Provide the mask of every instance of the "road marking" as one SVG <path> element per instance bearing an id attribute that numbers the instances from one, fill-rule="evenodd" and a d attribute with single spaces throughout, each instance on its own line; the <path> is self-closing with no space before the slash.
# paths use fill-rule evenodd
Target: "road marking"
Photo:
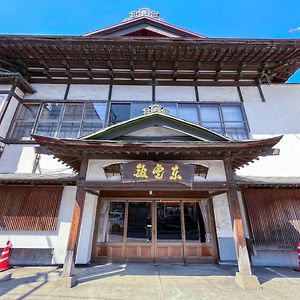
<path id="1" fill-rule="evenodd" d="M 266 268 L 266 269 L 282 277 L 287 278 L 288 278 L 288 277 L 281 273 L 274 270 L 274 269 L 267 267 Z"/>

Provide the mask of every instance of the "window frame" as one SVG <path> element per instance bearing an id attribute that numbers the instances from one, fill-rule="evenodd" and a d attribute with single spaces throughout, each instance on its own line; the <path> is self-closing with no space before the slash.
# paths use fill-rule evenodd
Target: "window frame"
<path id="1" fill-rule="evenodd" d="M 37 115 L 34 121 L 33 127 L 31 131 L 31 135 L 35 133 L 39 124 L 50 122 L 46 120 L 40 121 L 40 118 L 43 106 L 49 103 L 57 103 L 62 104 L 62 108 L 60 114 L 59 119 L 57 119 L 58 124 L 57 129 L 53 137 L 59 137 L 61 126 L 63 122 L 68 123 L 75 123 L 73 122 L 79 123 L 77 120 L 73 121 L 70 120 L 66 121 L 62 121 L 65 110 L 66 104 L 83 104 L 84 107 L 80 123 L 79 133 L 77 138 L 81 137 L 83 122 L 86 121 L 90 121 L 90 119 L 84 120 L 84 116 L 86 109 L 88 103 L 102 103 L 106 104 L 102 126 L 100 129 L 107 127 L 106 125 L 109 102 L 106 100 L 81 100 L 73 101 L 75 100 L 70 101 L 66 100 L 57 100 L 53 99 L 49 100 L 45 99 L 41 100 L 35 99 L 34 100 L 28 99 L 28 101 L 19 102 L 15 111 L 6 136 L 6 140 L 12 143 L 35 143 L 35 141 L 30 137 L 16 138 L 12 136 L 22 105 L 35 104 L 39 106 Z"/>
<path id="2" fill-rule="evenodd" d="M 130 104 L 130 118 L 132 118 L 132 104 L 145 103 L 145 108 L 153 104 L 158 104 L 162 106 L 165 104 L 175 105 L 176 109 L 176 118 L 178 115 L 178 111 L 181 104 L 188 105 L 196 105 L 199 123 L 194 123 L 202 126 L 201 113 L 201 106 L 217 106 L 220 117 L 220 120 L 222 128 L 222 134 L 226 136 L 227 132 L 226 123 L 232 123 L 243 124 L 244 136 L 248 139 L 249 137 L 250 129 L 243 103 L 237 102 L 221 102 L 213 101 L 209 102 L 191 101 L 178 102 L 172 101 L 157 101 L 153 102 L 149 101 L 122 101 L 100 100 L 61 100 L 53 99 L 49 100 L 45 99 L 41 100 L 37 99 L 32 100 L 28 98 L 28 101 L 19 102 L 13 117 L 6 136 L 6 140 L 12 143 L 35 143 L 35 141 L 30 137 L 19 139 L 11 136 L 16 125 L 18 114 L 20 113 L 21 105 L 31 104 L 35 104 L 39 105 L 38 111 L 31 133 L 32 134 L 36 132 L 40 119 L 42 108 L 46 103 L 58 103 L 63 105 L 58 122 L 58 128 L 54 136 L 54 137 L 58 137 L 61 129 L 62 123 L 79 123 L 79 121 L 75 120 L 64 121 L 62 120 L 65 110 L 67 104 L 84 104 L 83 111 L 80 122 L 79 134 L 78 134 L 77 138 L 81 136 L 83 126 L 83 122 L 93 122 L 93 119 L 84 119 L 88 103 L 89 104 L 100 104 L 102 103 L 106 105 L 103 115 L 104 117 L 101 128 L 105 128 L 109 126 L 111 106 L 114 104 Z M 240 109 L 243 121 L 239 122 L 235 121 L 231 122 L 225 122 L 223 117 L 222 108 L 227 106 L 236 106 Z"/>

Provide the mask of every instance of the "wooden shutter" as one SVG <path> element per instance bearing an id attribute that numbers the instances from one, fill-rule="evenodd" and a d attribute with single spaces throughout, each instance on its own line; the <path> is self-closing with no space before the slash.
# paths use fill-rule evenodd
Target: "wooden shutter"
<path id="1" fill-rule="evenodd" d="M 243 192 L 245 202 L 249 217 L 250 225 L 255 245 L 260 246 L 273 246 L 295 248 L 297 243 L 300 242 L 300 190 L 294 189 L 245 189 Z"/>
<path id="2" fill-rule="evenodd" d="M 56 229 L 57 220 L 63 187 L 51 186 L 9 186 L 5 187 L 0 187 L 0 229 L 4 230 L 19 231 L 17 230 L 34 231 L 52 231 Z"/>

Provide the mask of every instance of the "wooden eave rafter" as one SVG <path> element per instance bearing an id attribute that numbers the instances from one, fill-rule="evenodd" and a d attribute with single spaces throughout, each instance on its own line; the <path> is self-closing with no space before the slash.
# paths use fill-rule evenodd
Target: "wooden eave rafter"
<path id="1" fill-rule="evenodd" d="M 0 68 L 0 82 L 3 83 L 15 84 L 17 86 L 24 92 L 33 93 L 37 92 L 36 91 L 20 73 L 16 72 L 12 72 L 4 70 Z"/>
<path id="2" fill-rule="evenodd" d="M 161 84 L 170 83 L 183 84 L 232 85 L 238 84 L 243 85 L 256 84 L 257 81 L 264 83 L 273 82 L 284 82 L 300 67 L 300 40 L 209 39 L 158 38 L 152 39 L 121 37 L 110 38 L 102 37 L 69 37 L 13 36 L 0 36 L 0 67 L 5 67 L 12 71 L 22 71 L 31 82 L 41 82 L 108 83 L 125 84 L 133 81 L 142 84 L 148 84 L 155 81 Z"/>
<path id="3" fill-rule="evenodd" d="M 260 156 L 276 154 L 272 147 L 280 141 L 281 136 L 269 139 L 255 141 L 229 142 L 176 142 L 130 143 L 119 141 L 72 140 L 67 140 L 44 137 L 35 135 L 34 138 L 41 146 L 39 152 L 51 154 L 74 169 L 79 171 L 81 161 L 83 157 L 106 159 L 129 159 L 138 160 L 142 159 L 149 160 L 195 160 L 199 159 L 212 160 L 221 160 L 227 157 L 231 158 L 233 168 L 238 168 L 255 160 Z"/>

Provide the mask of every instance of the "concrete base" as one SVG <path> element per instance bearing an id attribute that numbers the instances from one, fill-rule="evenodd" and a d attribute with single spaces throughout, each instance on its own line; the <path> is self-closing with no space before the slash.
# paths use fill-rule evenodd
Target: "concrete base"
<path id="1" fill-rule="evenodd" d="M 63 288 L 71 288 L 76 284 L 77 280 L 77 276 L 73 275 L 74 276 L 66 277 L 62 277 L 59 279 L 58 279 L 56 283 L 58 287 Z"/>
<path id="2" fill-rule="evenodd" d="M 261 290 L 262 288 L 258 280 L 258 278 L 254 275 L 245 276 L 240 274 L 242 273 L 236 272 L 235 279 L 235 283 L 240 287 L 243 289 L 248 290 Z"/>
<path id="3" fill-rule="evenodd" d="M 3 272 L 5 273 L 0 273 L 0 282 L 4 282 L 10 280 L 12 276 L 12 275 L 11 273 Z"/>

